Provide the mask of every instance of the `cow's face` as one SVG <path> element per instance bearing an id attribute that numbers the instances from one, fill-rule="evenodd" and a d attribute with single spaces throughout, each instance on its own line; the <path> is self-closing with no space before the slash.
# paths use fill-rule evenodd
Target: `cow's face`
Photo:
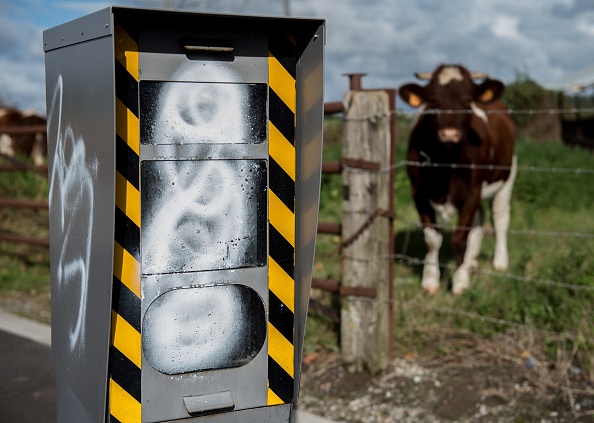
<path id="1" fill-rule="evenodd" d="M 481 77 L 486 78 L 485 74 L 472 74 L 462 66 L 456 65 L 441 65 L 432 74 L 416 74 L 421 79 L 425 79 L 430 82 L 424 86 L 412 83 L 403 85 L 399 90 L 399 94 L 406 103 L 415 108 L 423 106 L 425 114 L 421 119 L 435 129 L 437 138 L 442 143 L 457 144 L 467 140 L 473 114 L 477 114 L 483 119 L 485 115 L 479 109 L 480 104 L 492 103 L 500 98 L 504 90 L 504 84 L 497 80 L 486 79 L 480 84 L 475 84 L 474 79 Z"/>

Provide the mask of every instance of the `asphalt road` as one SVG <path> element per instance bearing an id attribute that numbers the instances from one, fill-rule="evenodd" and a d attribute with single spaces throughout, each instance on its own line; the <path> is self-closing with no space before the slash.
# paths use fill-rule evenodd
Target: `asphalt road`
<path id="1" fill-rule="evenodd" d="M 0 310 L 0 423 L 56 423 L 56 404 L 55 371 L 52 364 L 50 350 L 51 334 L 50 327 Z M 297 415 L 297 423 L 333 423 L 328 420 L 300 410 Z"/>
<path id="2" fill-rule="evenodd" d="M 49 346 L 6 332 L 0 331 L 0 389 L 0 421 L 8 423 L 45 423 L 56 423 L 56 403 L 55 372 L 51 363 Z"/>

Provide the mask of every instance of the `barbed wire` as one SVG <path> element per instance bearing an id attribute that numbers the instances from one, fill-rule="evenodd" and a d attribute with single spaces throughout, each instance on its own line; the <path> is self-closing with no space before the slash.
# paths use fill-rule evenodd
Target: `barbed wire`
<path id="1" fill-rule="evenodd" d="M 594 291 L 594 286 L 586 285 L 580 285 L 563 282 L 554 281 L 549 279 L 535 278 L 517 275 L 506 272 L 501 272 L 478 268 L 474 268 L 471 272 L 481 275 L 492 276 L 523 282 L 569 289 L 576 291 Z M 393 254 L 388 258 L 405 261 L 409 264 L 414 265 L 437 264 L 441 269 L 456 270 L 457 266 L 452 264 L 428 261 L 403 254 Z"/>
<path id="2" fill-rule="evenodd" d="M 565 231 L 546 231 L 529 229 L 525 230 L 512 229 L 508 229 L 507 233 L 514 235 L 539 236 L 564 237 L 571 238 L 594 239 L 594 233 Z M 435 223 L 430 226 L 436 229 L 455 230 L 462 230 L 469 231 L 473 229 L 473 227 L 459 226 L 456 225 Z M 396 220 L 415 227 L 418 229 L 425 227 L 421 222 L 415 222 L 396 216 L 395 220 Z M 494 234 L 495 230 L 491 227 L 483 227 L 483 231 L 488 234 Z"/>
<path id="3" fill-rule="evenodd" d="M 501 318 L 497 318 L 467 311 L 445 307 L 441 307 L 427 304 L 419 304 L 407 303 L 406 307 L 421 309 L 427 311 L 454 315 L 487 323 L 501 325 L 525 330 L 529 330 L 540 334 L 563 339 L 575 341 L 581 339 L 581 337 L 567 332 L 556 332 L 524 323 L 520 323 Z M 352 302 L 366 302 L 384 304 L 401 304 L 401 300 L 395 299 L 391 300 L 387 299 L 380 299 L 368 297 L 347 296 L 346 299 Z"/>
<path id="4" fill-rule="evenodd" d="M 576 340 L 577 336 L 567 333 L 560 333 L 536 327 L 532 325 L 484 315 L 468 311 L 424 304 L 406 304 L 410 307 L 482 321 L 488 323 L 523 329 L 567 339 Z M 419 167 L 465 169 L 511 170 L 511 166 L 445 163 L 439 163 L 404 160 L 391 165 L 375 170 L 357 168 L 342 164 L 343 169 L 350 172 L 377 173 L 392 172 L 397 169 L 414 166 Z M 516 281 L 529 284 L 572 290 L 578 292 L 594 292 L 594 286 L 581 285 L 541 278 L 537 278 L 485 269 L 472 269 L 473 274 L 500 278 L 506 281 Z M 491 110 L 482 110 L 487 114 L 534 115 L 544 115 L 588 113 L 594 113 L 594 108 L 550 108 L 546 109 L 529 109 L 523 110 L 513 109 Z M 563 231 L 518 230 L 510 229 L 508 233 L 516 235 L 559 237 L 572 237 L 588 239 L 594 239 L 594 233 L 588 233 Z M 380 260 L 397 260 L 412 266 L 419 266 L 427 264 L 425 260 L 403 254 L 392 254 L 369 259 L 365 258 L 350 257 L 343 252 L 342 258 L 362 263 L 376 262 Z M 594 168 L 567 168 L 520 165 L 516 170 L 528 172 L 542 172 L 558 174 L 580 174 L 589 175 L 594 174 Z M 445 110 L 428 109 L 417 111 L 391 111 L 391 115 L 406 115 L 417 116 L 425 114 L 467 114 L 476 113 L 472 110 Z M 401 303 L 399 299 L 384 299 L 350 296 L 347 300 L 354 301 L 368 301 L 389 304 Z M 454 270 L 458 267 L 452 263 L 431 263 L 436 264 L 442 269 Z M 441 228 L 469 230 L 473 228 L 450 225 L 433 225 Z M 377 121 L 387 117 L 384 115 L 375 117 Z M 486 228 L 486 233 L 494 233 L 493 229 Z M 416 223 L 417 227 L 422 227 L 421 223 Z M 406 220 L 398 219 L 406 223 Z"/>
<path id="5" fill-rule="evenodd" d="M 422 162 L 405 160 L 397 163 L 393 167 L 395 168 L 407 166 L 408 167 L 423 167 L 463 169 L 476 169 L 499 170 L 510 170 L 511 166 L 490 165 L 468 164 L 444 163 Z M 539 172 L 554 173 L 590 174 L 594 174 L 594 168 L 570 168 L 548 167 L 529 166 L 523 165 L 517 165 L 517 171 Z"/>
<path id="6" fill-rule="evenodd" d="M 564 332 L 560 333 L 536 327 L 536 326 L 523 323 L 514 322 L 509 320 L 487 316 L 476 313 L 455 309 L 444 307 L 440 307 L 423 304 L 408 304 L 408 306 L 425 310 L 426 311 L 432 311 L 444 314 L 450 314 L 471 319 L 493 324 L 502 325 L 526 330 L 530 330 L 544 335 L 556 337 L 575 341 L 579 338 L 572 334 Z"/>
<path id="7" fill-rule="evenodd" d="M 550 115 L 559 114 L 594 113 L 594 108 L 558 108 L 536 109 L 479 109 L 487 114 L 503 114 L 542 115 L 546 114 Z M 390 113 L 397 115 L 413 116 L 443 114 L 449 115 L 456 114 L 471 114 L 476 113 L 471 109 L 456 110 L 450 109 L 427 109 L 423 110 L 395 110 Z"/>
<path id="8" fill-rule="evenodd" d="M 343 120 L 349 122 L 353 122 L 368 121 L 372 124 L 377 124 L 383 119 L 393 116 L 406 116 L 410 118 L 414 118 L 423 115 L 446 115 L 469 114 L 477 113 L 471 109 L 436 109 L 432 108 L 421 110 L 407 110 L 399 109 L 378 113 L 374 115 L 359 117 L 344 117 Z M 487 115 L 503 114 L 508 115 L 553 115 L 594 114 L 594 108 L 555 108 L 533 109 L 488 109 L 478 108 Z"/>
<path id="9" fill-rule="evenodd" d="M 404 160 L 391 165 L 381 168 L 377 170 L 365 169 L 350 166 L 343 164 L 342 168 L 351 172 L 366 173 L 386 173 L 400 168 L 409 167 L 441 168 L 464 169 L 511 170 L 511 166 L 495 165 L 465 164 L 450 163 L 424 162 Z M 594 174 L 594 168 L 570 168 L 548 167 L 544 167 L 525 165 L 517 165 L 517 171 L 552 173 L 560 174 L 564 173 L 569 174 L 580 174 L 587 175 Z"/>
<path id="10" fill-rule="evenodd" d="M 471 273 L 486 276 L 497 277 L 521 282 L 567 289 L 575 291 L 594 291 L 594 286 L 588 285 L 580 285 L 564 282 L 555 281 L 550 279 L 536 278 L 518 275 L 506 272 L 501 272 L 480 268 L 472 268 Z M 426 264 L 436 264 L 442 269 L 446 269 L 454 272 L 459 266 L 448 263 L 428 261 L 414 257 L 399 253 L 394 254 L 389 254 L 370 259 L 368 258 L 360 258 L 343 254 L 343 259 L 363 263 L 374 263 L 379 261 L 394 260 L 404 262 L 408 265 L 418 266 L 422 266 Z"/>

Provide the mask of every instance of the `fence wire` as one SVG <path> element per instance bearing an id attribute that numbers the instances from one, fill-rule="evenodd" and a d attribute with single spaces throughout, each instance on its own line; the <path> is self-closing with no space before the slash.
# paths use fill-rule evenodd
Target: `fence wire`
<path id="1" fill-rule="evenodd" d="M 508 229 L 507 233 L 513 235 L 536 236 L 558 237 L 571 238 L 594 239 L 594 233 L 566 231 L 546 231 L 530 229 L 525 230 L 517 229 Z M 460 230 L 469 231 L 473 229 L 473 227 L 460 226 L 449 224 L 442 224 L 437 223 L 430 225 L 430 226 L 436 229 L 455 230 Z M 398 218 L 399 221 L 418 229 L 422 229 L 425 226 L 419 222 L 413 222 L 402 218 Z M 494 228 L 489 227 L 482 227 L 485 234 L 495 234 Z"/>
<path id="2" fill-rule="evenodd" d="M 400 168 L 407 167 L 442 168 L 461 169 L 477 169 L 500 170 L 510 170 L 512 166 L 491 165 L 469 164 L 445 163 L 432 162 L 428 161 L 422 162 L 416 161 L 402 160 L 393 165 L 384 167 L 377 170 L 357 168 L 343 164 L 342 168 L 351 172 L 368 173 L 386 173 Z M 548 167 L 544 167 L 524 165 L 518 165 L 516 170 L 520 171 L 564 174 L 582 174 L 587 175 L 594 174 L 594 168 L 570 168 Z"/>
<path id="3" fill-rule="evenodd" d="M 550 115 L 587 113 L 594 113 L 594 108 L 546 108 L 544 109 L 501 109 L 497 110 L 479 109 L 483 112 L 487 114 L 529 115 Z M 413 117 L 423 115 L 431 115 L 442 114 L 446 115 L 463 114 L 471 114 L 476 113 L 471 109 L 456 110 L 448 109 L 435 109 L 429 108 L 422 110 L 410 111 L 398 110 L 392 111 L 392 114 L 399 115 L 409 116 Z"/>
<path id="4" fill-rule="evenodd" d="M 493 324 L 528 330 L 557 338 L 577 341 L 580 337 L 573 334 L 554 332 L 531 325 L 493 317 L 467 311 L 424 304 L 407 304 L 407 306 L 443 314 L 448 314 Z M 441 163 L 426 161 L 422 162 L 416 161 L 402 160 L 390 166 L 375 170 L 356 168 L 343 164 L 342 169 L 349 172 L 368 173 L 385 173 L 408 167 L 419 167 L 465 169 L 511 170 L 511 166 L 504 166 L 469 164 Z M 571 290 L 577 292 L 594 292 L 594 286 L 581 285 L 541 278 L 536 278 L 479 268 L 474 268 L 473 274 L 500 278 L 505 281 L 516 281 L 524 283 Z M 594 108 L 549 108 L 547 109 L 528 109 L 482 110 L 487 114 L 532 115 L 550 115 L 588 113 L 594 113 Z M 594 233 L 589 233 L 566 231 L 553 231 L 508 229 L 508 233 L 514 235 L 557 237 L 571 237 L 587 239 L 594 239 Z M 526 172 L 537 172 L 559 174 L 590 175 L 594 174 L 594 168 L 571 168 L 545 167 L 526 165 L 518 165 L 516 170 Z M 343 251 L 341 257 L 361 263 L 369 263 L 373 261 L 395 260 L 410 266 L 424 266 L 427 262 L 421 259 L 404 254 L 395 254 L 378 257 L 374 259 L 363 259 L 350 256 Z M 427 109 L 416 111 L 391 111 L 392 115 L 407 115 L 413 117 L 417 117 L 421 115 L 442 114 L 446 115 L 475 113 L 471 110 L 448 110 Z M 394 300 L 349 296 L 347 301 L 374 302 L 388 304 L 401 303 L 399 299 Z M 433 227 L 451 230 L 469 230 L 473 228 L 453 225 L 434 224 Z M 458 269 L 454 264 L 444 263 L 436 263 L 440 268 L 452 271 Z M 418 228 L 424 227 L 421 223 L 406 221 L 396 215 L 394 219 L 409 225 L 413 225 Z M 494 233 L 493 229 L 484 227 L 485 233 Z"/>
<path id="5" fill-rule="evenodd" d="M 559 333 L 536 327 L 532 325 L 524 323 L 520 323 L 504 319 L 487 316 L 477 313 L 446 307 L 442 307 L 426 304 L 415 303 L 417 304 L 407 304 L 406 307 L 414 308 L 426 311 L 457 316 L 480 321 L 487 323 L 527 330 L 559 339 L 570 340 L 574 341 L 579 340 L 584 340 L 581 336 L 565 332 Z M 358 297 L 350 296 L 347 301 L 368 302 L 386 304 L 401 304 L 402 301 L 397 299 L 389 300 L 379 300 L 375 298 L 363 297 Z"/>

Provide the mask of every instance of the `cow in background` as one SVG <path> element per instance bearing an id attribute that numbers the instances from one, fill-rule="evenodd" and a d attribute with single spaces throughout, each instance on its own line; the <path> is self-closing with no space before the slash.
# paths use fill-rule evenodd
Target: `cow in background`
<path id="1" fill-rule="evenodd" d="M 46 119 L 33 111 L 28 110 L 20 111 L 14 108 L 0 108 L 0 154 L 13 158 L 17 153 L 30 157 L 34 164 L 38 166 L 44 164 L 47 150 L 46 132 L 28 133 L 2 133 L 3 128 L 26 127 L 42 125 L 46 125 Z"/>
<path id="2" fill-rule="evenodd" d="M 439 253 L 443 238 L 436 224 L 436 214 L 443 222 L 458 214 L 457 225 L 451 236 L 457 267 L 452 277 L 452 292 L 458 294 L 468 287 L 471 269 L 479 265 L 477 261 L 483 236 L 484 211 L 481 200 L 491 200 L 493 224 L 496 238 L 493 266 L 497 271 L 506 271 L 508 267 L 507 234 L 510 218 L 510 202 L 517 166 L 514 150 L 515 144 L 515 128 L 512 120 L 500 99 L 504 91 L 504 84 L 483 74 L 471 73 L 461 65 L 440 65 L 433 73 L 416 74 L 418 78 L 429 81 L 427 85 L 406 84 L 399 88 L 399 96 L 412 107 L 421 107 L 421 112 L 411 131 L 408 149 L 408 161 L 417 163 L 407 166 L 414 202 L 424 228 L 424 238 L 428 251 L 425 259 L 422 278 L 422 287 L 431 294 L 438 290 L 440 278 Z M 474 83 L 478 79 L 482 79 L 482 83 Z"/>

